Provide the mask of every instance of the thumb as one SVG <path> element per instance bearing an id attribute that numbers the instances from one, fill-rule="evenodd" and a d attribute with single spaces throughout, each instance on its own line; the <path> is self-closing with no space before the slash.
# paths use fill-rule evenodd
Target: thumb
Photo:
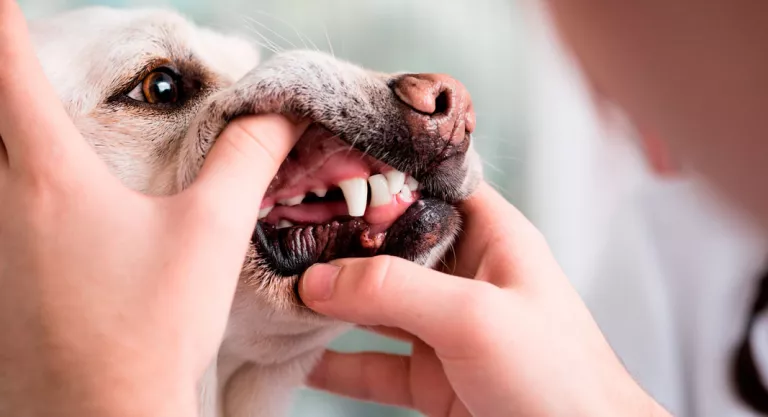
<path id="1" fill-rule="evenodd" d="M 241 117 L 231 122 L 219 136 L 209 153 L 195 181 L 184 193 L 203 197 L 195 200 L 203 204 L 212 204 L 219 208 L 226 207 L 228 217 L 237 221 L 247 221 L 250 226 L 243 225 L 243 229 L 248 229 L 255 224 L 263 195 L 288 154 L 308 125 L 308 122 L 296 123 L 281 115 L 272 114 Z"/>
<path id="2" fill-rule="evenodd" d="M 307 270 L 300 280 L 299 293 L 302 300 L 308 307 L 319 313 L 345 321 L 367 326 L 388 326 L 402 329 L 414 335 L 437 350 L 447 353 L 468 342 L 489 318 L 503 290 L 487 282 L 477 281 L 444 274 L 396 257 L 380 256 L 372 258 L 335 260 L 330 264 L 315 264 Z M 446 326 L 450 326 L 451 330 L 446 332 Z"/>

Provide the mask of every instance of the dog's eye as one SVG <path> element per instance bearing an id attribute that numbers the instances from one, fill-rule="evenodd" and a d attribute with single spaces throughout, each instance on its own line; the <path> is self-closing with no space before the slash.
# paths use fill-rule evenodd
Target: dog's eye
<path id="1" fill-rule="evenodd" d="M 146 102 L 150 104 L 173 104 L 178 100 L 180 91 L 176 75 L 170 69 L 162 68 L 153 71 L 138 84 L 132 91 L 128 93 L 128 97 L 138 101 Z"/>

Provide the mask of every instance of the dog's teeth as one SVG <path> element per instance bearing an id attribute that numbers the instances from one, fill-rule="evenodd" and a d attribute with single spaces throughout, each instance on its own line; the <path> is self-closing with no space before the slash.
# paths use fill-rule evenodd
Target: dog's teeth
<path id="1" fill-rule="evenodd" d="M 409 202 L 413 200 L 413 198 L 411 190 L 407 183 L 402 188 L 399 194 L 402 201 Z"/>
<path id="2" fill-rule="evenodd" d="M 327 193 L 327 189 L 323 188 L 318 188 L 311 190 L 316 196 L 321 198 L 325 197 Z"/>
<path id="3" fill-rule="evenodd" d="M 294 224 L 287 220 L 283 219 L 278 222 L 277 228 L 279 229 L 288 228 L 294 226 Z"/>
<path id="4" fill-rule="evenodd" d="M 386 177 L 380 174 L 376 174 L 368 178 L 368 183 L 370 184 L 371 196 L 370 207 L 382 206 L 390 203 L 392 197 L 389 191 L 389 185 Z"/>
<path id="5" fill-rule="evenodd" d="M 384 174 L 388 183 L 388 189 L 390 194 L 394 195 L 398 193 L 402 188 L 405 183 L 406 175 L 402 172 L 396 170 L 392 170 Z"/>
<path id="6" fill-rule="evenodd" d="M 354 178 L 342 181 L 338 184 L 343 193 L 348 209 L 349 216 L 357 217 L 364 216 L 367 203 L 367 181 L 363 178 Z"/>
<path id="7" fill-rule="evenodd" d="M 408 176 L 406 180 L 406 184 L 408 185 L 410 191 L 415 191 L 419 189 L 419 182 L 412 177 Z"/>
<path id="8" fill-rule="evenodd" d="M 267 207 L 260 209 L 258 219 L 262 219 L 266 217 L 267 217 L 274 207 L 275 206 L 269 206 L 271 207 Z"/>
<path id="9" fill-rule="evenodd" d="M 301 204 L 305 196 L 303 193 L 302 195 L 298 195 L 290 198 L 288 199 L 280 200 L 277 204 L 288 206 L 295 206 Z"/>

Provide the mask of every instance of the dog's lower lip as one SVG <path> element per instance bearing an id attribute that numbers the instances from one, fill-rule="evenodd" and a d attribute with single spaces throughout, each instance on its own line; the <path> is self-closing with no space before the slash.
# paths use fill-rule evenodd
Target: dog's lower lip
<path id="1" fill-rule="evenodd" d="M 453 206 L 441 200 L 423 199 L 412 204 L 404 214 L 385 231 L 372 229 L 371 225 L 359 218 L 351 218 L 347 220 L 333 221 L 326 224 L 298 226 L 282 229 L 266 223 L 260 222 L 254 230 L 252 241 L 263 260 L 277 275 L 288 277 L 299 275 L 314 263 L 325 262 L 340 258 L 359 257 L 368 257 L 387 254 L 411 260 L 415 260 L 427 252 L 459 226 L 453 222 L 459 221 Z"/>
<path id="2" fill-rule="evenodd" d="M 275 268 L 281 275 L 288 276 L 298 275 L 312 264 L 319 262 L 324 262 L 343 257 L 360 257 L 373 256 L 381 248 L 387 233 L 386 231 L 376 231 L 361 218 L 351 218 L 347 220 L 334 220 L 324 224 L 316 224 L 302 225 L 279 229 L 273 225 L 263 222 L 259 222 L 254 232 L 252 241 L 268 256 L 273 263 Z"/>

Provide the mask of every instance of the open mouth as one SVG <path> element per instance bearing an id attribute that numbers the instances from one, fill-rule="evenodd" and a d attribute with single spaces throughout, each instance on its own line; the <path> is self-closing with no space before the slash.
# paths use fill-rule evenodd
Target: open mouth
<path id="1" fill-rule="evenodd" d="M 408 173 L 399 171 L 384 162 L 358 150 L 318 124 L 313 124 L 307 130 L 281 166 L 265 195 L 252 239 L 267 263 L 278 275 L 291 276 L 300 274 L 314 263 L 349 257 L 368 257 L 383 253 L 413 260 L 436 245 L 446 232 L 446 218 L 456 218 L 454 208 L 442 200 L 431 198 L 420 188 L 419 182 Z"/>

